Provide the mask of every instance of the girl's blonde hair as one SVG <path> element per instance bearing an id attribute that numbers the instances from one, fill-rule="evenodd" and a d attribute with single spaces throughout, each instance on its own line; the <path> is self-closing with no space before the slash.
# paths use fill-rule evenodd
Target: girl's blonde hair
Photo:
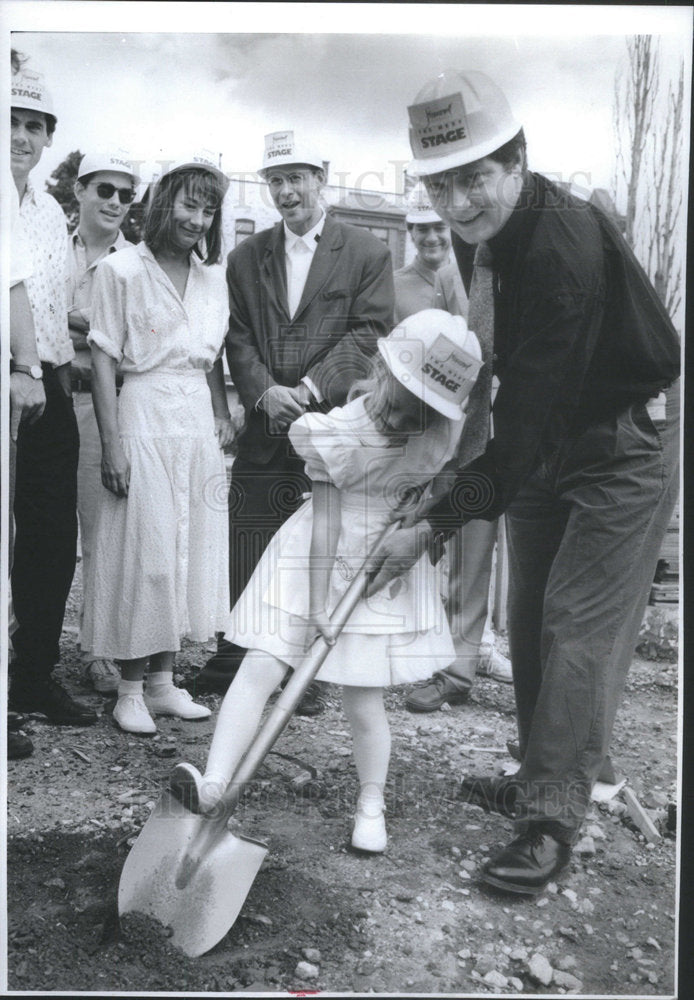
<path id="1" fill-rule="evenodd" d="M 365 378 L 355 381 L 348 392 L 347 401 L 349 402 L 361 396 L 372 396 L 386 378 L 393 377 L 384 360 L 381 354 L 378 352 L 371 358 L 369 374 Z"/>
<path id="2" fill-rule="evenodd" d="M 397 381 L 381 354 L 377 352 L 371 359 L 369 375 L 365 378 L 355 381 L 348 393 L 347 403 L 361 396 L 369 398 L 375 397 L 376 402 L 379 402 L 378 398 L 383 391 L 389 379 Z M 446 423 L 448 419 L 432 407 L 422 403 L 424 416 L 424 425 L 431 427 L 440 423 Z M 383 404 L 383 396 L 381 395 L 380 403 Z"/>

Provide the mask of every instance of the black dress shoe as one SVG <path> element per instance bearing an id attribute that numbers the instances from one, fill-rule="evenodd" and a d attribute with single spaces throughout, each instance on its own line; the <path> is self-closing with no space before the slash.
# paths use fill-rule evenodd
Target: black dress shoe
<path id="1" fill-rule="evenodd" d="M 48 721 L 60 725 L 72 725 L 83 726 L 92 725 L 97 722 L 97 715 L 90 708 L 72 699 L 61 685 L 51 677 L 35 679 L 30 685 L 14 680 L 11 686 L 9 696 L 9 708 L 14 711 L 28 713 L 39 713 L 45 715 Z"/>
<path id="2" fill-rule="evenodd" d="M 296 708 L 296 714 L 304 716 L 315 716 L 323 712 L 324 706 L 320 693 L 320 687 L 318 682 L 312 682 L 309 686 Z"/>
<path id="3" fill-rule="evenodd" d="M 218 642 L 217 652 L 206 662 L 203 671 L 207 674 L 224 676 L 230 674 L 232 678 L 237 671 L 240 664 L 248 651 L 246 647 L 242 647 L 221 638 Z"/>
<path id="4" fill-rule="evenodd" d="M 228 689 L 236 673 L 221 674 L 219 675 L 208 673 L 206 668 L 203 669 L 197 673 L 188 676 L 182 681 L 180 686 L 186 690 L 194 697 L 201 695 L 214 694 L 224 695 Z"/>
<path id="5" fill-rule="evenodd" d="M 15 731 L 9 731 L 7 735 L 7 756 L 8 760 L 15 760 L 25 758 L 29 756 L 33 753 L 33 745 L 30 739 L 23 734 Z"/>
<path id="6" fill-rule="evenodd" d="M 27 721 L 26 717 L 14 712 L 8 712 L 7 717 L 7 727 L 9 732 L 15 732 L 21 729 Z"/>
<path id="7" fill-rule="evenodd" d="M 463 801 L 480 806 L 484 811 L 496 813 L 513 819 L 515 813 L 516 784 L 509 778 L 503 778 L 468 776 L 461 783 L 460 795 Z"/>
<path id="8" fill-rule="evenodd" d="M 200 671 L 185 678 L 181 686 L 194 696 L 208 694 L 225 694 L 234 678 L 246 653 L 247 649 L 225 640 L 219 640 L 217 652 L 211 657 Z"/>
<path id="9" fill-rule="evenodd" d="M 526 831 L 514 840 L 494 858 L 484 866 L 481 877 L 484 882 L 504 891 L 521 894 L 537 895 L 568 865 L 571 854 L 571 847 L 559 842 L 544 829 L 541 822 L 529 823 Z"/>

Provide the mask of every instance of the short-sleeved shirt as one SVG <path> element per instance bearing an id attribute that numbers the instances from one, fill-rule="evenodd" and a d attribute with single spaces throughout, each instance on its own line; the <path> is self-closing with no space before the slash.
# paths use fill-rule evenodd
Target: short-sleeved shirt
<path id="1" fill-rule="evenodd" d="M 8 167 L 6 171 L 5 182 L 10 193 L 10 232 L 11 236 L 10 251 L 10 287 L 27 280 L 30 276 L 33 268 L 30 249 L 20 221 L 18 192 Z"/>
<path id="2" fill-rule="evenodd" d="M 92 296 L 90 332 L 87 339 L 119 364 L 121 373 L 139 373 L 156 369 L 181 370 L 192 367 L 210 371 L 221 352 L 228 320 L 228 302 L 224 271 L 220 265 L 205 266 L 192 253 L 186 288 L 182 299 L 146 244 L 142 242 L 107 257 L 97 266 Z"/>
<path id="3" fill-rule="evenodd" d="M 33 317 L 39 359 L 56 367 L 71 361 L 75 352 L 68 332 L 66 298 L 67 228 L 64 214 L 56 199 L 44 192 L 37 192 L 29 181 L 19 207 L 21 228 L 32 257 L 32 274 L 25 282 Z"/>
<path id="4" fill-rule="evenodd" d="M 86 320 L 90 323 L 91 315 L 91 301 L 93 286 L 97 265 L 107 256 L 119 250 L 132 245 L 119 230 L 112 244 L 91 263 L 87 265 L 86 249 L 78 230 L 70 237 L 68 247 L 67 302 L 68 314 L 74 310 L 80 310 Z M 87 375 L 91 368 L 91 352 L 87 350 L 78 350 L 72 365 L 73 374 L 76 370 L 80 376 Z"/>
<path id="5" fill-rule="evenodd" d="M 410 264 L 394 272 L 395 308 L 395 319 L 396 323 L 415 313 L 428 308 L 440 308 L 458 315 L 467 315 L 467 296 L 457 266 L 452 262 L 448 262 L 435 271 L 425 266 L 417 255 Z"/>

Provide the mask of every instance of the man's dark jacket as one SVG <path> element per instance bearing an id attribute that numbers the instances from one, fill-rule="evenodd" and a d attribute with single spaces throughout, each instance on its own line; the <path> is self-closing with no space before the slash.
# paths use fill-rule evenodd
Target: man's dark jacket
<path id="1" fill-rule="evenodd" d="M 228 255 L 227 268 L 230 310 L 227 354 L 230 373 L 246 410 L 246 425 L 239 439 L 239 455 L 255 463 L 268 464 L 287 436 L 270 433 L 263 411 L 255 407 L 263 393 L 273 385 L 295 386 L 307 375 L 322 394 L 324 408 L 343 404 L 353 381 L 366 376 L 378 337 L 388 333 L 392 325 L 394 297 L 391 260 L 388 248 L 368 231 L 338 222 L 327 215 L 297 311 L 291 320 L 288 313 L 283 222 L 248 239 Z"/>
<path id="2" fill-rule="evenodd" d="M 563 191 L 539 174 L 528 173 L 518 204 L 503 229 L 488 241 L 493 254 L 495 318 L 494 371 L 501 382 L 493 406 L 494 436 L 485 453 L 460 472 L 452 492 L 427 515 L 434 528 L 449 531 L 475 516 L 493 520 L 505 510 L 529 475 L 565 442 L 589 426 L 621 412 L 632 403 L 653 397 L 679 377 L 681 345 L 670 318 L 635 256 L 612 221 L 596 207 Z M 453 235 L 453 247 L 468 292 L 474 249 Z"/>

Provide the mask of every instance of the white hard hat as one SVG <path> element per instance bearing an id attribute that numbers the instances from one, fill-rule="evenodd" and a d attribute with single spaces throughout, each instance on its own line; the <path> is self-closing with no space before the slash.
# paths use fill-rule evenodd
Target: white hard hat
<path id="1" fill-rule="evenodd" d="M 17 74 L 12 77 L 11 86 L 11 106 L 19 109 L 39 111 L 53 118 L 54 125 L 57 121 L 57 117 L 54 112 L 52 98 L 46 87 L 42 74 L 24 68 Z"/>
<path id="2" fill-rule="evenodd" d="M 78 169 L 77 179 L 79 180 L 87 175 L 99 172 L 116 172 L 125 174 L 131 178 L 135 187 L 139 184 L 140 178 L 133 168 L 129 153 L 121 148 L 116 150 L 88 153 L 83 156 Z"/>
<path id="3" fill-rule="evenodd" d="M 265 147 L 263 157 L 262 167 L 257 172 L 264 180 L 268 171 L 274 167 L 303 164 L 323 170 L 323 159 L 316 149 L 304 143 L 296 142 L 293 130 L 286 130 L 270 133 L 265 136 Z"/>
<path id="4" fill-rule="evenodd" d="M 433 209 L 430 197 L 423 184 L 420 180 L 416 185 L 411 192 L 408 198 L 407 203 L 408 209 L 405 218 L 406 223 L 419 224 L 425 224 L 438 223 L 442 221 L 441 216 Z"/>
<path id="5" fill-rule="evenodd" d="M 185 169 L 196 168 L 208 171 L 216 176 L 222 184 L 224 193 L 227 191 L 230 181 L 214 161 L 214 154 L 206 150 L 198 150 L 181 157 L 170 163 L 162 172 L 161 177 L 179 170 Z"/>
<path id="6" fill-rule="evenodd" d="M 410 172 L 421 175 L 429 175 L 469 163 L 487 156 L 506 143 L 520 131 L 521 127 L 514 119 L 504 93 L 486 74 L 476 71 L 445 71 L 425 85 L 418 93 L 413 104 L 408 109 L 410 121 L 410 142 L 414 158 L 407 168 Z"/>
<path id="7" fill-rule="evenodd" d="M 482 364 L 482 355 L 477 336 L 468 329 L 464 318 L 438 309 L 426 309 L 408 317 L 396 326 L 389 336 L 378 340 L 377 346 L 389 369 L 398 381 L 426 404 L 452 420 L 461 420 L 463 416 L 463 404 L 473 387 Z"/>

